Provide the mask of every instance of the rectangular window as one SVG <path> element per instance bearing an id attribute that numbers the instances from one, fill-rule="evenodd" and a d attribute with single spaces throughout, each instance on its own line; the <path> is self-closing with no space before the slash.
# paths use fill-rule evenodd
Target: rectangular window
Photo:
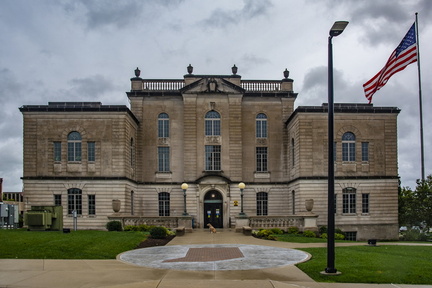
<path id="1" fill-rule="evenodd" d="M 337 142 L 334 142 L 333 151 L 333 160 L 336 161 L 337 161 Z"/>
<path id="2" fill-rule="evenodd" d="M 260 192 L 258 193 L 257 194 L 257 216 L 264 216 L 268 215 L 268 193 L 264 192 Z"/>
<path id="3" fill-rule="evenodd" d="M 88 195 L 88 215 L 96 215 L 96 206 L 95 195 Z"/>
<path id="4" fill-rule="evenodd" d="M 82 194 L 81 190 L 73 188 L 68 190 L 68 214 L 71 215 L 73 214 L 73 211 L 76 211 L 77 215 L 82 215 Z"/>
<path id="5" fill-rule="evenodd" d="M 61 194 L 54 194 L 54 205 L 57 206 L 62 206 L 62 201 Z"/>
<path id="6" fill-rule="evenodd" d="M 267 147 L 256 147 L 256 171 L 259 172 L 267 172 Z"/>
<path id="7" fill-rule="evenodd" d="M 221 146 L 213 145 L 209 145 L 205 146 L 205 170 L 208 171 L 220 171 L 221 169 Z"/>
<path id="8" fill-rule="evenodd" d="M 158 197 L 159 199 L 159 216 L 170 216 L 170 194 L 166 192 L 161 192 Z"/>
<path id="9" fill-rule="evenodd" d="M 170 154 L 169 147 L 158 147 L 158 171 L 161 172 L 169 172 L 170 170 Z"/>
<path id="10" fill-rule="evenodd" d="M 95 160 L 95 142 L 88 142 L 88 152 L 87 150 L 88 156 L 88 161 L 90 162 L 94 162 Z"/>
<path id="11" fill-rule="evenodd" d="M 68 161 L 81 161 L 81 142 L 68 142 Z"/>
<path id="12" fill-rule="evenodd" d="M 348 214 L 352 214 L 356 213 L 356 193 L 345 193 L 344 191 L 343 196 L 343 213 Z"/>
<path id="13" fill-rule="evenodd" d="M 61 161 L 61 142 L 54 142 L 54 161 L 59 162 Z"/>
<path id="14" fill-rule="evenodd" d="M 168 138 L 169 136 L 169 119 L 165 119 L 165 118 L 163 119 L 159 119 L 158 122 L 158 137 L 161 138 Z"/>
<path id="15" fill-rule="evenodd" d="M 337 211 L 337 194 L 334 194 L 334 212 L 336 215 Z"/>
<path id="16" fill-rule="evenodd" d="M 342 161 L 355 161 L 355 143 L 342 143 Z"/>
<path id="17" fill-rule="evenodd" d="M 362 142 L 362 161 L 366 161 L 365 162 L 369 161 L 369 143 L 367 142 Z"/>
<path id="18" fill-rule="evenodd" d="M 362 193 L 362 213 L 364 214 L 368 214 L 369 212 L 369 194 L 364 193 L 363 195 Z"/>
<path id="19" fill-rule="evenodd" d="M 357 241 L 357 236 L 356 238 L 357 232 L 345 232 L 345 240 L 352 241 Z"/>

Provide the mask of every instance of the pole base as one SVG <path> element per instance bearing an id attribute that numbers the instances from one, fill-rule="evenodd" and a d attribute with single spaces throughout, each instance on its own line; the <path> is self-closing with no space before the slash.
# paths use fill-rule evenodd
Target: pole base
<path id="1" fill-rule="evenodd" d="M 336 270 L 336 269 L 333 270 L 329 269 L 324 270 L 326 271 L 321 271 L 320 273 L 321 275 L 334 276 L 338 276 L 342 274 L 341 272 Z"/>

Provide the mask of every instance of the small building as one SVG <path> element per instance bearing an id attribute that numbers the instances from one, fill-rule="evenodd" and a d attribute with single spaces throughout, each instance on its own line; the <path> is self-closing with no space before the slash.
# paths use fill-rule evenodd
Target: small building
<path id="1" fill-rule="evenodd" d="M 208 223 L 220 228 L 234 227 L 243 214 L 251 228 L 299 226 L 306 230 L 310 219 L 314 218 L 314 226 L 327 226 L 327 164 L 328 158 L 327 105 L 294 107 L 297 96 L 293 89 L 293 81 L 286 70 L 282 80 L 243 80 L 234 65 L 231 75 L 195 75 L 190 65 L 187 73 L 182 79 L 142 79 L 138 67 L 131 81 L 131 90 L 126 93 L 131 105 L 104 105 L 98 102 L 50 102 L 46 105 L 25 105 L 20 107 L 24 120 L 24 201 L 28 209 L 34 205 L 62 205 L 64 212 L 64 227 L 73 226 L 72 211 L 78 212 L 78 229 L 103 229 L 110 219 L 119 219 L 124 225 L 143 223 L 163 223 L 167 226 L 176 226 L 182 217 L 190 218 L 194 229 L 204 229 Z M 397 117 L 400 110 L 394 107 L 375 107 L 371 104 L 345 104 L 335 104 L 335 215 L 336 227 L 344 231 L 352 240 L 377 239 L 395 239 L 398 235 Z M 306 209 L 305 201 L 313 202 L 313 208 Z M 241 190 L 238 183 L 244 183 L 245 187 Z"/>

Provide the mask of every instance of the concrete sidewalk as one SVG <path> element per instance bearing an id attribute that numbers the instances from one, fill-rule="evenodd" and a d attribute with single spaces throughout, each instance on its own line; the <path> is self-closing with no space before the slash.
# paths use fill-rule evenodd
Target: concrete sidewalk
<path id="1" fill-rule="evenodd" d="M 288 265 L 262 269 L 222 271 L 218 270 L 204 271 L 188 270 L 158 269 L 127 264 L 119 260 L 42 260 L 0 259 L 0 287 L 62 287 L 66 288 L 89 287 L 159 288 L 184 287 L 195 288 L 199 287 L 212 288 L 228 287 L 251 288 L 286 288 L 290 287 L 317 288 L 364 288 L 393 288 L 432 287 L 431 285 L 364 284 L 328 283 L 321 283 L 315 282 L 304 273 L 293 265 Z M 206 230 L 197 229 L 192 233 L 187 233 L 183 236 L 175 237 L 167 246 L 198 245 L 209 244 L 256 245 L 282 248 L 325 247 L 325 244 L 306 244 L 288 243 L 262 240 L 226 229 L 212 235 Z"/>

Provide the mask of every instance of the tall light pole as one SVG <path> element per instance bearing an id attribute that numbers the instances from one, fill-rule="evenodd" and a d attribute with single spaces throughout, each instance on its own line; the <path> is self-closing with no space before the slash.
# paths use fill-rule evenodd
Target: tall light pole
<path id="1" fill-rule="evenodd" d="M 333 61 L 332 42 L 332 38 L 341 34 L 347 26 L 349 22 L 345 21 L 336 21 L 333 25 L 329 32 L 328 45 L 328 214 L 327 260 L 327 267 L 324 272 L 327 274 L 336 274 L 337 270 L 335 267 L 335 231 L 334 198 L 334 184 L 335 180 L 334 173 L 334 100 L 333 77 Z"/>
<path id="2" fill-rule="evenodd" d="M 242 182 L 238 184 L 239 190 L 240 188 L 241 196 L 241 213 L 240 211 L 239 216 L 246 216 L 246 215 L 243 210 L 243 193 L 245 186 L 246 185 Z"/>
<path id="3" fill-rule="evenodd" d="M 184 198 L 184 211 L 182 215 L 184 216 L 188 216 L 189 214 L 187 213 L 186 206 L 186 192 L 188 188 L 188 184 L 187 183 L 183 183 L 181 186 L 182 190 L 183 190 Z"/>

